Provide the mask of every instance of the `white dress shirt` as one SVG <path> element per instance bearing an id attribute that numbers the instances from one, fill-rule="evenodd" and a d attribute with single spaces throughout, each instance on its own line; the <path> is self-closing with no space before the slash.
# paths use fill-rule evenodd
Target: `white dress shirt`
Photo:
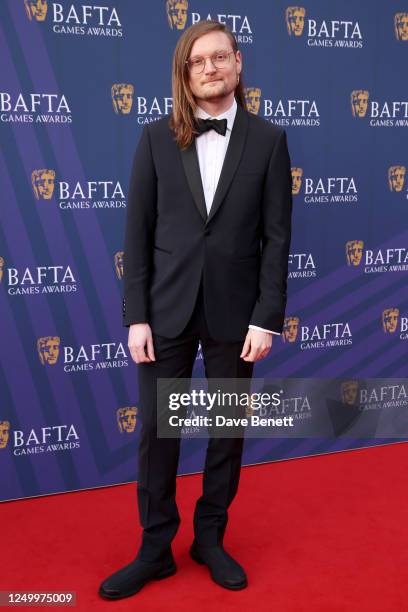
<path id="1" fill-rule="evenodd" d="M 207 211 L 208 214 L 211 208 L 229 141 L 237 109 L 237 103 L 234 97 L 232 105 L 228 110 L 220 114 L 215 117 L 210 115 L 200 107 L 198 105 L 195 114 L 196 117 L 204 119 L 210 118 L 227 119 L 227 128 L 225 136 L 219 134 L 213 129 L 207 131 L 197 136 L 195 140 L 201 176 Z M 278 335 L 279 333 L 253 325 L 249 325 L 249 328 L 255 329 Z"/>

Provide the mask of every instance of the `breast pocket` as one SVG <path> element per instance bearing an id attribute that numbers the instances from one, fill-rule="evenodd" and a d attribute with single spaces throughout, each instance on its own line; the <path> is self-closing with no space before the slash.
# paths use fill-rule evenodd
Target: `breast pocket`
<path id="1" fill-rule="evenodd" d="M 248 171 L 244 172 L 240 172 L 235 175 L 234 179 L 241 187 L 246 184 L 252 188 L 256 186 L 262 186 L 264 181 L 264 173 L 260 171 Z"/>
<path id="2" fill-rule="evenodd" d="M 171 254 L 172 252 L 173 251 L 169 250 L 157 245 L 154 245 L 154 249 L 160 252 L 167 253 L 167 254 Z"/>
<path id="3" fill-rule="evenodd" d="M 263 171 L 257 171 L 253 170 L 255 171 L 241 171 L 235 175 L 237 176 L 235 177 L 245 177 L 250 176 L 259 177 L 263 177 L 264 173 Z"/>

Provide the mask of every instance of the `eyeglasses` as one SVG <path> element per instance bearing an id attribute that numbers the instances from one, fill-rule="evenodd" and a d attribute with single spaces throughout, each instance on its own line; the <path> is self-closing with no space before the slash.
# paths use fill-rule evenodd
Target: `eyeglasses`
<path id="1" fill-rule="evenodd" d="M 191 58 L 185 62 L 188 66 L 190 70 L 193 74 L 200 74 L 204 70 L 206 58 L 210 57 L 212 63 L 215 69 L 225 68 L 229 63 L 229 56 L 236 51 L 220 51 L 208 56 L 198 56 Z"/>

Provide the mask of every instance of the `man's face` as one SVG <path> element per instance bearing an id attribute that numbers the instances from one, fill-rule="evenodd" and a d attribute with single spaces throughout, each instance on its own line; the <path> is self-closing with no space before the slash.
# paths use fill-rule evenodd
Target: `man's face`
<path id="1" fill-rule="evenodd" d="M 190 69 L 189 74 L 189 83 L 193 94 L 199 104 L 201 100 L 212 100 L 216 101 L 225 97 L 235 90 L 237 83 L 237 76 L 241 71 L 242 65 L 241 60 L 241 56 L 239 51 L 230 55 L 225 67 L 217 69 L 214 67 L 209 56 L 218 51 L 233 51 L 229 38 L 224 32 L 212 32 L 202 36 L 194 42 L 188 59 L 198 56 L 205 57 L 205 65 L 202 72 L 194 75 Z"/>

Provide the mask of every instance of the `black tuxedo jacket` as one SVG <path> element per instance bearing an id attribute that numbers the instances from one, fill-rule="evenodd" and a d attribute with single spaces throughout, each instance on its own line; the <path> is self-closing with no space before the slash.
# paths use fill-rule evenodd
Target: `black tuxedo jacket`
<path id="1" fill-rule="evenodd" d="M 291 230 L 292 190 L 291 167 L 285 130 L 249 112 L 238 105 L 228 147 L 213 202 L 208 217 L 194 140 L 185 152 L 178 148 L 168 124 L 168 116 L 145 125 L 134 157 L 129 188 L 125 231 L 123 325 L 148 322 L 154 333 L 172 339 L 182 332 L 192 314 L 202 275 L 205 312 L 209 331 L 214 340 L 229 342 L 244 340 L 250 323 L 277 332 L 282 331 L 286 301 L 288 258 Z"/>

